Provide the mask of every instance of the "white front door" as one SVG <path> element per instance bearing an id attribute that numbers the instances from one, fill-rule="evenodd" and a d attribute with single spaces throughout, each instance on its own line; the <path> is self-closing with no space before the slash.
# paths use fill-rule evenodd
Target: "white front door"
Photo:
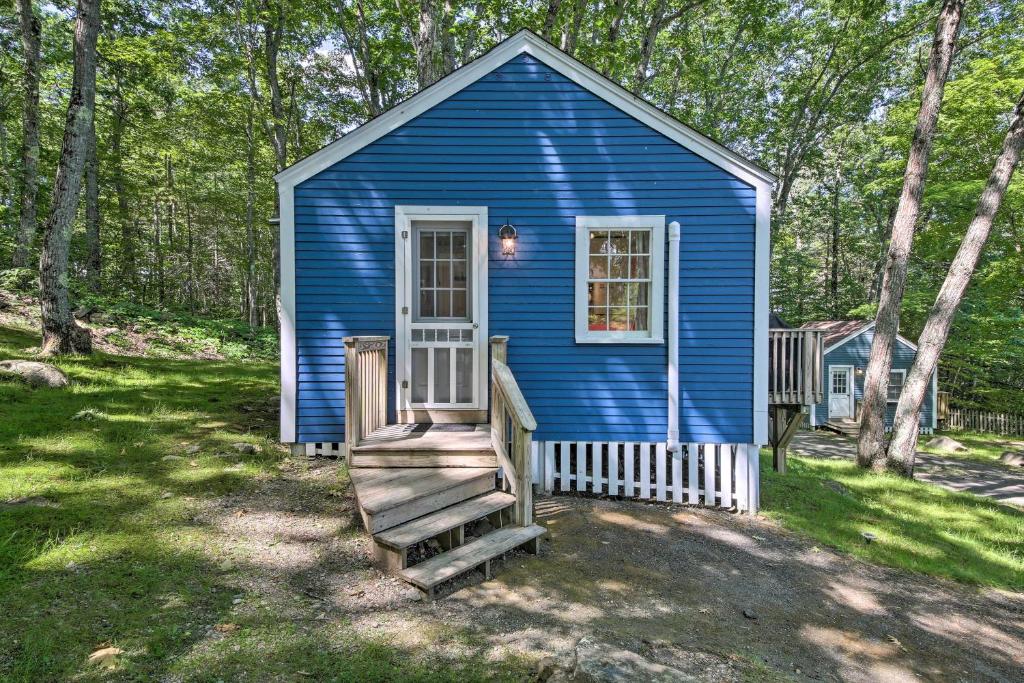
<path id="1" fill-rule="evenodd" d="M 853 368 L 849 366 L 830 366 L 829 381 L 828 418 L 854 418 Z"/>
<path id="2" fill-rule="evenodd" d="M 487 408 L 487 272 L 486 207 L 411 207 L 396 207 L 396 285 L 398 410 L 482 410 Z"/>

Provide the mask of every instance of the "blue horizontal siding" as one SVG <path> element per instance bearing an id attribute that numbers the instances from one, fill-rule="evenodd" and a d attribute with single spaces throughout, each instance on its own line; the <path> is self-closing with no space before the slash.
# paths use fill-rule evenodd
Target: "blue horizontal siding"
<path id="1" fill-rule="evenodd" d="M 873 330 L 868 330 L 824 355 L 824 378 L 825 384 L 824 401 L 814 406 L 817 425 L 824 424 L 828 419 L 829 372 L 830 365 L 847 365 L 855 368 L 866 369 L 870 355 L 870 350 L 873 339 Z M 892 363 L 892 370 L 901 369 L 909 371 L 914 361 L 915 351 L 901 342 L 897 342 L 894 347 Z M 931 428 L 934 407 L 931 388 L 928 389 L 921 412 L 920 423 L 922 427 Z M 885 425 L 891 429 L 894 421 L 896 402 L 887 402 Z M 863 376 L 857 377 L 855 371 L 854 386 L 855 401 L 860 401 L 863 396 Z"/>
<path id="2" fill-rule="evenodd" d="M 394 208 L 395 204 L 484 205 L 490 209 L 489 333 L 510 335 L 509 362 L 538 421 L 537 439 L 663 441 L 667 430 L 666 346 L 577 345 L 574 338 L 574 251 L 576 215 L 663 214 L 682 223 L 680 302 L 680 438 L 689 441 L 750 442 L 752 435 L 754 189 L 527 56 L 519 56 L 427 112 L 303 183 L 295 189 L 296 293 L 298 441 L 341 441 L 344 437 L 344 335 L 386 334 L 394 338 Z M 517 226 L 520 238 L 515 259 L 500 257 L 495 233 L 506 217 Z M 394 387 L 394 343 L 390 344 L 389 392 Z"/>

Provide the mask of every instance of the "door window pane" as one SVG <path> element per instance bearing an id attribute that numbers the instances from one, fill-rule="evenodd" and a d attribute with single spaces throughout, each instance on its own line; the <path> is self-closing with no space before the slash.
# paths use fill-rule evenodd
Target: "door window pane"
<path id="1" fill-rule="evenodd" d="M 450 349 L 446 348 L 436 348 L 434 351 L 434 403 L 449 403 L 451 398 L 450 355 Z"/>
<path id="2" fill-rule="evenodd" d="M 428 379 L 428 357 L 429 349 L 423 348 L 413 348 L 411 357 L 412 365 L 411 396 L 412 402 L 417 403 L 423 403 L 427 402 Z"/>
<path id="3" fill-rule="evenodd" d="M 456 402 L 461 403 L 471 403 L 473 399 L 473 349 L 460 348 L 456 350 Z"/>

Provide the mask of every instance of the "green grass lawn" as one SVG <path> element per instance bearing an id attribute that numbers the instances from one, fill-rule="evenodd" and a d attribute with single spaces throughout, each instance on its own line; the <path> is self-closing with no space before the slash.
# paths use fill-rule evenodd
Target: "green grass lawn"
<path id="1" fill-rule="evenodd" d="M 850 553 L 871 562 L 965 582 L 1020 591 L 1024 589 L 1024 511 L 970 494 L 951 492 L 938 486 L 885 474 L 875 474 L 860 469 L 852 462 L 789 456 L 785 476 L 772 471 L 770 451 L 762 454 L 762 507 L 765 514 L 791 529 L 807 534 L 825 545 Z M 878 539 L 869 544 L 862 536 L 862 532 L 874 533 Z"/>
<path id="2" fill-rule="evenodd" d="M 271 439 L 276 434 L 277 367 L 270 363 L 189 361 L 97 355 L 56 361 L 73 381 L 66 389 L 32 389 L 18 381 L 0 380 L 0 635 L 0 680 L 147 680 L 166 677 L 189 680 L 294 680 L 304 670 L 307 680 L 461 680 L 482 678 L 495 665 L 485 662 L 423 662 L 385 643 L 362 637 L 342 621 L 312 627 L 288 621 L 269 608 L 243 617 L 233 614 L 233 599 L 239 591 L 238 567 L 233 567 L 215 532 L 197 512 L 202 503 L 280 475 L 278 466 L 286 455 Z M 39 339 L 22 331 L 0 328 L 0 358 L 22 357 Z M 239 621 L 240 632 L 196 653 L 195 649 L 215 623 Z M 90 652 L 111 645 L 126 652 L 113 670 L 86 664 Z M 260 453 L 224 458 L 240 440 L 260 446 Z"/>
<path id="3" fill-rule="evenodd" d="M 942 432 L 938 435 L 945 435 L 963 444 L 969 450 L 953 453 L 944 452 L 929 448 L 925 445 L 932 437 L 922 436 L 919 442 L 919 451 L 939 455 L 946 458 L 959 459 L 1003 466 L 1007 466 L 1000 461 L 1000 456 L 1007 451 L 1024 451 L 1024 438 L 1003 436 L 985 433 L 967 432 Z"/>

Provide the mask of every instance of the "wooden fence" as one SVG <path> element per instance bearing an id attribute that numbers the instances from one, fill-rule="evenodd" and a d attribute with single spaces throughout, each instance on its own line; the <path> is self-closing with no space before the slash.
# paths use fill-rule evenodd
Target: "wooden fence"
<path id="1" fill-rule="evenodd" d="M 1024 436 L 1024 415 L 1004 413 L 997 413 L 980 410 L 949 407 L 945 429 L 960 431 L 972 431 L 992 433 L 1000 435 L 1019 436 Z"/>
<path id="2" fill-rule="evenodd" d="M 665 443 L 587 442 L 546 441 L 533 443 L 534 480 L 547 492 L 582 492 L 673 503 L 737 509 L 756 513 L 759 506 L 759 451 L 756 446 L 745 444 L 681 444 L 676 452 L 668 452 Z"/>

